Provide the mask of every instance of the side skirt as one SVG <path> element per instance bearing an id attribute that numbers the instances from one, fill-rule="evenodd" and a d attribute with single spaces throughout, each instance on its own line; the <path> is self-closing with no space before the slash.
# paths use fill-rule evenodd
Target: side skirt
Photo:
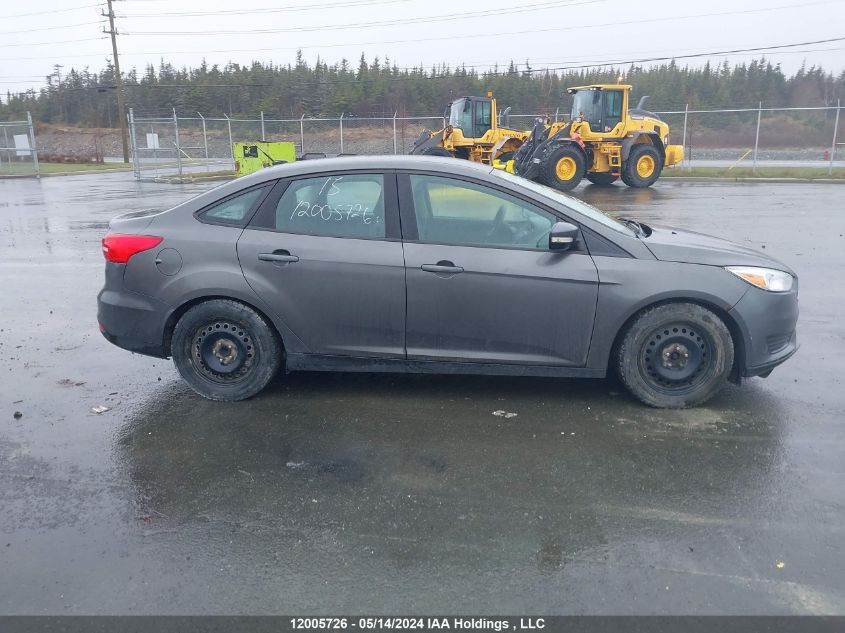
<path id="1" fill-rule="evenodd" d="M 605 370 L 580 367 L 503 364 L 407 360 L 401 359 L 373 358 L 307 354 L 295 353 L 286 355 L 286 371 L 326 371 L 408 373 L 462 374 L 556 377 L 603 378 L 606 374 Z"/>

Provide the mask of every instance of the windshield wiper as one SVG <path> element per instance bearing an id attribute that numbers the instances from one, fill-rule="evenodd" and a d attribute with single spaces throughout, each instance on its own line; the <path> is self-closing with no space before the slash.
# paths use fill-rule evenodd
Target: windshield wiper
<path id="1" fill-rule="evenodd" d="M 628 218 L 621 217 L 616 219 L 621 222 L 631 229 L 636 233 L 638 237 L 643 236 L 647 237 L 652 231 L 645 225 L 635 220 Z"/>

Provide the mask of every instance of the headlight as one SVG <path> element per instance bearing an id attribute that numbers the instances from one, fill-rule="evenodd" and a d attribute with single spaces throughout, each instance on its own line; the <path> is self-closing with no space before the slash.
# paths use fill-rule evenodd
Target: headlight
<path id="1" fill-rule="evenodd" d="M 663 142 L 665 146 L 668 146 L 669 142 L 669 136 L 667 133 L 663 138 Z"/>
<path id="2" fill-rule="evenodd" d="M 728 266 L 726 270 L 741 278 L 745 281 L 757 287 L 768 291 L 777 292 L 786 292 L 792 289 L 793 283 L 793 278 L 791 274 L 781 271 L 767 268 L 736 266 Z"/>

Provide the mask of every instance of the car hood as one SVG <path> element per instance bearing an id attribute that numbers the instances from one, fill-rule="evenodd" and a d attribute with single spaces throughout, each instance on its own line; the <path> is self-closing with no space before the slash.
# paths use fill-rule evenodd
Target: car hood
<path id="1" fill-rule="evenodd" d="M 652 233 L 641 240 L 658 260 L 666 261 L 719 266 L 735 266 L 740 265 L 769 267 L 795 274 L 791 269 L 781 262 L 758 251 L 736 243 L 704 234 L 667 227 L 652 227 Z"/>

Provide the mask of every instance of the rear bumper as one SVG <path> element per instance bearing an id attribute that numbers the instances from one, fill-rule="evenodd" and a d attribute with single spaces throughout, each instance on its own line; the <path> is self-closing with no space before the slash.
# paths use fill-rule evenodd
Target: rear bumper
<path id="1" fill-rule="evenodd" d="M 124 290 L 118 291 L 105 288 L 98 294 L 98 309 L 97 316 L 101 332 L 108 341 L 120 347 L 134 352 L 166 359 L 168 354 L 164 347 L 164 318 L 170 311 L 166 305 L 152 298 Z"/>

